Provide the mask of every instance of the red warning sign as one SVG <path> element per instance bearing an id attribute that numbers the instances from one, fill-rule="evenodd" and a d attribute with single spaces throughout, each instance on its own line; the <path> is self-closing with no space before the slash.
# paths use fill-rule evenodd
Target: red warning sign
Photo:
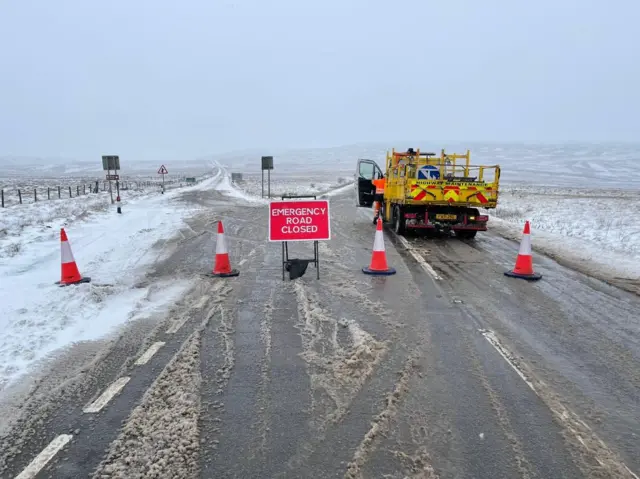
<path id="1" fill-rule="evenodd" d="M 306 241 L 327 240 L 331 239 L 329 204 L 328 200 L 306 200 L 302 201 L 270 201 L 269 216 L 269 241 Z"/>
<path id="2" fill-rule="evenodd" d="M 168 174 L 168 171 L 164 165 L 161 165 L 160 169 L 158 170 L 158 174 L 160 174 L 165 175 L 163 174 Z"/>

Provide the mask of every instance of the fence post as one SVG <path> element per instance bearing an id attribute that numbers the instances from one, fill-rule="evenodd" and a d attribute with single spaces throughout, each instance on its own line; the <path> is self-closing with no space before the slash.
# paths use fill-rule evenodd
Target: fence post
<path id="1" fill-rule="evenodd" d="M 50 200 L 50 187 L 47 187 L 47 199 Z"/>
<path id="2" fill-rule="evenodd" d="M 79 185 L 77 185 L 77 196 L 79 196 L 80 195 L 79 190 Z"/>
<path id="3" fill-rule="evenodd" d="M 68 187 L 69 191 L 69 198 L 72 198 L 72 191 L 71 186 Z"/>
<path id="4" fill-rule="evenodd" d="M 39 201 L 37 199 L 37 188 L 34 188 L 34 202 L 35 202 Z"/>
<path id="5" fill-rule="evenodd" d="M 22 204 L 22 198 L 20 189 L 18 189 L 19 203 Z"/>
<path id="6" fill-rule="evenodd" d="M 62 187 L 58 186 L 58 197 L 60 200 L 61 196 L 61 188 Z"/>
<path id="7" fill-rule="evenodd" d="M 4 190 L 0 190 L 1 200 L 2 208 L 6 207 L 5 206 L 4 197 Z"/>
<path id="8" fill-rule="evenodd" d="M 83 184 L 83 194 L 87 195 L 86 194 L 86 184 Z"/>

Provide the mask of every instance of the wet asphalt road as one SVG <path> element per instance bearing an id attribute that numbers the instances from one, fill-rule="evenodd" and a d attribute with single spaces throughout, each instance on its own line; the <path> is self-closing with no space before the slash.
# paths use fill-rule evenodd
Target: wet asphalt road
<path id="1" fill-rule="evenodd" d="M 238 278 L 214 279 L 199 276 L 195 287 L 155 324 L 134 325 L 63 388 L 26 406 L 27 416 L 0 446 L 0 477 L 14 477 L 60 433 L 73 438 L 36 477 L 335 478 L 518 478 L 634 477 L 629 469 L 640 472 L 640 350 L 639 299 L 536 255 L 535 266 L 545 277 L 535 284 L 504 277 L 503 271 L 512 267 L 518 245 L 488 233 L 474 240 L 408 238 L 409 248 L 432 266 L 440 279 L 434 279 L 396 237 L 386 234 L 387 256 L 397 275 L 371 278 L 360 271 L 370 260 L 374 229 L 368 212 L 355 208 L 352 194 L 331 198 L 333 241 L 321 244 L 320 281 L 311 265 L 301 281 L 281 281 L 280 244 L 267 244 L 266 208 L 232 204 L 214 192 L 186 192 L 180 201 L 196 202 L 209 208 L 188 222 L 190 228 L 162 247 L 168 255 L 149 275 L 147 281 L 187 276 L 210 270 L 215 249 L 215 220 L 223 219 L 233 266 L 242 271 Z M 125 387 L 96 414 L 82 411 L 118 378 L 130 378 Z M 134 361 L 155 342 L 165 343 L 145 365 L 136 365 Z M 312 247 L 302 245 L 300 256 L 307 256 Z"/>

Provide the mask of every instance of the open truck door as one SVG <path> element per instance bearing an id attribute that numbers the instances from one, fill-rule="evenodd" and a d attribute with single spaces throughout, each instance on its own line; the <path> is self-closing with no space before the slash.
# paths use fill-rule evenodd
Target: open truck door
<path id="1" fill-rule="evenodd" d="M 356 191 L 356 205 L 362 207 L 371 207 L 374 201 L 375 187 L 371 181 L 375 179 L 381 179 L 384 175 L 382 171 L 375 161 L 367 159 L 358 159 L 356 171 L 356 179 L 355 183 Z"/>

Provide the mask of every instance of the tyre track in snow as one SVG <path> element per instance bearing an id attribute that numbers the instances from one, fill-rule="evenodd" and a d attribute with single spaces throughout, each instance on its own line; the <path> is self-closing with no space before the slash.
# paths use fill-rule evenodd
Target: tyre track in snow
<path id="1" fill-rule="evenodd" d="M 447 407 L 427 418 L 438 424 L 438 431 L 443 429 L 442 418 L 450 414 L 467 419 L 446 430 L 451 440 L 430 441 L 428 428 L 424 427 L 424 440 L 410 457 L 417 458 L 419 463 L 433 450 L 441 454 L 432 454 L 438 471 L 446 472 L 445 476 L 465 477 L 465 466 L 471 468 L 466 474 L 479 474 L 485 463 L 494 469 L 486 473 L 500 476 L 495 467 L 507 459 L 520 471 L 508 473 L 509 476 L 530 477 L 589 477 L 600 474 L 617 474 L 621 477 L 633 477 L 616 454 L 601 450 L 592 443 L 589 448 L 575 447 L 576 437 L 569 441 L 563 438 L 567 430 L 549 404 L 527 390 L 527 384 L 520 379 L 504 382 L 514 373 L 509 373 L 509 364 L 486 343 L 478 330 L 482 323 L 478 317 L 496 318 L 494 311 L 474 315 L 475 297 L 464 282 L 475 282 L 482 285 L 496 273 L 485 265 L 493 265 L 499 279 L 503 278 L 502 271 L 510 268 L 496 264 L 496 259 L 476 243 L 469 245 L 452 240 L 443 247 L 458 247 L 477 250 L 477 256 L 470 253 L 441 261 L 447 265 L 437 271 L 450 274 L 437 282 L 434 298 L 428 298 L 423 309 L 433 348 L 437 350 L 444 344 L 457 353 L 458 358 L 449 357 L 449 351 L 441 350 L 436 354 L 427 352 L 424 367 L 432 374 L 425 374 L 426 382 L 431 384 L 437 372 L 433 370 L 434 364 L 448 363 L 446 383 L 465 376 L 468 365 L 474 365 L 476 372 L 457 388 L 451 388 L 452 397 L 444 401 Z M 492 416 L 486 426 L 493 424 L 504 438 L 518 449 L 510 452 L 494 443 L 496 435 L 482 432 L 481 444 L 491 446 L 475 465 L 472 458 L 476 451 L 484 448 L 468 440 L 469 446 L 464 446 L 464 437 L 474 437 L 473 430 L 463 433 L 466 426 L 479 422 L 470 418 L 466 408 L 456 414 L 455 405 L 460 396 L 466 396 L 460 389 L 478 382 L 486 393 L 474 392 L 472 386 L 470 393 L 477 401 L 484 397 L 488 398 L 493 406 L 479 408 L 485 415 Z M 370 475 L 375 473 L 382 474 L 387 466 L 388 477 L 396 477 L 399 471 L 390 467 L 393 457 L 407 459 L 406 450 L 399 454 L 394 448 L 412 427 L 400 415 L 397 428 L 398 436 L 389 442 L 388 455 L 379 455 L 378 467 L 368 471 Z M 444 322 L 439 320 L 437 298 L 448 298 L 462 314 L 453 314 Z M 500 309 L 503 300 L 494 288 L 479 291 L 476 295 Z M 441 400 L 446 398 L 446 384 L 438 384 L 431 388 L 431 395 L 436 394 Z M 425 293 L 424 273 L 412 269 L 416 285 Z M 411 269 L 411 264 L 418 266 L 411 255 L 399 244 L 398 251 Z M 478 278 L 470 278 L 460 266 L 482 270 Z M 426 258 L 429 249 L 440 251 L 435 243 L 422 239 Z M 425 401 L 422 406 L 427 411 L 437 409 L 432 402 Z M 438 264 L 435 254 L 427 260 L 435 268 Z M 514 251 L 497 253 L 507 257 L 517 252 L 517 244 Z M 456 362 L 466 363 L 464 370 L 457 371 Z M 465 457 L 455 458 L 455 454 L 468 449 Z M 454 336 L 465 338 L 458 347 Z M 451 335 L 451 326 L 456 326 L 457 334 Z M 405 401 L 412 402 L 412 390 Z M 391 234 L 390 243 L 399 243 Z M 515 282 L 526 288 L 526 282 Z M 511 269 L 515 256 L 509 260 Z M 532 404 L 535 419 L 532 424 Z M 412 433 L 411 440 L 420 436 Z M 456 446 L 457 436 L 462 442 Z M 514 443 L 514 438 L 520 442 L 521 446 Z M 449 464 L 442 458 L 450 458 Z M 435 314 L 429 314 L 430 308 Z"/>
<path id="2" fill-rule="evenodd" d="M 52 438 L 61 433 L 69 433 L 74 437 L 63 451 L 42 471 L 54 477 L 85 477 L 91 473 L 101 459 L 102 453 L 117 436 L 119 423 L 125 421 L 144 393 L 152 384 L 158 373 L 173 357 L 196 323 L 217 313 L 217 308 L 214 298 L 209 304 L 198 303 L 203 308 L 194 308 L 191 303 L 192 296 L 187 295 L 183 304 L 179 304 L 161 328 L 156 328 L 149 338 L 125 336 L 108 352 L 112 360 L 99 363 L 100 369 L 89 369 L 85 375 L 91 379 L 92 388 L 83 387 L 76 389 L 70 387 L 60 391 L 57 402 L 47 401 L 43 407 L 47 408 L 26 420 L 32 426 L 28 429 L 19 428 L 17 436 L 11 433 L 6 441 L 13 446 L 15 453 L 7 469 L 17 474 Z M 96 412 L 85 412 L 86 406 L 97 399 L 110 385 L 118 382 L 118 378 L 128 378 L 123 388 Z M 136 365 L 135 360 L 146 351 L 149 345 L 160 340 L 164 344 L 144 365 Z M 180 322 L 183 327 L 171 335 L 166 332 L 172 321 Z M 207 293 L 212 299 L 215 295 L 213 285 Z M 193 292 L 195 297 L 202 298 L 202 290 Z M 225 291 L 217 291 L 218 296 L 225 295 Z M 101 376 L 94 375 L 101 370 Z"/>
<path id="3" fill-rule="evenodd" d="M 556 411 L 559 395 L 585 420 L 589 422 L 593 431 L 584 430 L 580 420 L 567 422 L 569 429 L 582 431 L 579 440 L 574 433 L 566 436 L 572 447 L 581 452 L 585 447 L 582 443 L 595 432 L 611 447 L 615 447 L 619 455 L 601 450 L 599 438 L 592 438 L 590 447 L 614 463 L 624 461 L 631 469 L 640 470 L 636 452 L 640 449 L 640 437 L 636 433 L 640 428 L 640 327 L 635 319 L 640 308 L 640 298 L 566 268 L 541 255 L 534 255 L 534 267 L 543 274 L 543 279 L 535 284 L 511 280 L 502 275 L 503 271 L 512 269 L 518 245 L 489 233 L 470 242 L 414 239 L 415 248 L 446 278 L 449 291 L 465 301 L 465 306 L 477 319 L 479 328 L 494 331 L 506 342 L 515 355 L 526 363 L 531 375 L 540 379 L 538 390 Z M 570 419 L 574 414 L 559 414 L 557 420 Z M 584 474 L 593 472 L 587 467 Z M 582 463 L 590 462 L 587 456 Z"/>
<path id="4" fill-rule="evenodd" d="M 565 397 L 550 394 L 551 387 L 527 369 L 539 352 L 522 360 L 488 340 L 487 321 L 500 333 L 525 321 L 506 298 L 514 286 L 491 279 L 501 267 L 479 241 L 474 248 L 466 244 L 430 245 L 429 262 L 443 272 L 443 280 L 434 281 L 400 245 L 396 251 L 392 235 L 387 237 L 387 259 L 399 272 L 393 277 L 367 277 L 359 270 L 370 261 L 374 229 L 345 196 L 332 199 L 333 229 L 341 232 L 332 242 L 321 245 L 321 279 L 317 282 L 313 266 L 304 277 L 292 282 L 281 280 L 280 247 L 255 241 L 266 237 L 265 209 L 231 205 L 214 192 L 202 191 L 183 198 L 212 208 L 190 221 L 191 230 L 149 276 L 149 281 L 169 276 L 179 268 L 205 272 L 211 270 L 215 240 L 203 231 L 222 218 L 230 238 L 232 267 L 244 261 L 239 278 L 202 279 L 135 353 L 129 355 L 131 363 L 158 340 L 166 343 L 143 366 L 111 368 L 100 389 L 71 405 L 66 421 L 42 428 L 48 437 L 18 453 L 12 471 L 27 464 L 57 434 L 72 430 L 73 439 L 42 473 L 54 477 L 93 474 L 97 466 L 117 477 L 125 458 L 123 445 L 137 446 L 133 455 L 135 472 L 167 471 L 174 477 L 399 477 L 590 477 L 615 473 L 620 477 L 631 477 L 601 443 L 597 443 L 564 406 Z M 122 374 L 132 378 L 88 426 L 73 415 Z M 186 432 L 185 443 L 168 444 L 147 438 L 170 438 L 174 424 Z M 465 257 L 447 256 L 448 248 L 467 248 Z M 185 421 L 172 414 L 171 404 L 185 412 Z M 169 457 L 173 462 L 160 471 L 156 467 Z M 530 294 L 531 285 L 521 282 L 522 294 Z M 460 268 L 475 271 L 461 280 Z M 174 359 L 182 345 L 186 359 Z M 576 444 L 576 432 L 587 445 Z M 170 339 L 167 331 L 180 325 Z"/>
<path id="5" fill-rule="evenodd" d="M 22 416 L 9 427 L 0 444 L 0 477 L 17 475 L 58 434 L 69 433 L 72 437 L 66 446 L 46 466 L 41 473 L 61 477 L 76 477 L 88 475 L 101 459 L 102 453 L 118 433 L 119 422 L 125 420 L 164 365 L 171 359 L 193 328 L 205 318 L 209 318 L 230 292 L 228 285 L 208 277 L 205 282 L 197 282 L 193 288 L 165 314 L 160 313 L 148 319 L 136 320 L 122 328 L 120 335 L 110 340 L 91 345 L 85 356 L 78 356 L 77 347 L 63 353 L 60 361 L 53 362 L 47 369 L 54 373 L 51 381 L 42 379 L 24 406 Z M 166 260 L 159 262 L 142 283 L 146 284 L 174 277 L 182 270 L 207 272 L 212 268 L 213 254 L 216 239 L 199 235 L 199 240 L 187 248 L 165 251 Z M 82 410 L 119 378 L 127 380 L 123 387 L 98 413 L 86 413 Z M 157 352 L 144 364 L 134 364 L 153 343 L 163 343 Z M 204 229 L 206 218 L 196 214 L 191 220 L 192 230 Z M 219 203 L 227 205 L 218 195 L 213 194 Z M 56 379 L 62 379 L 63 383 L 57 383 Z"/>

